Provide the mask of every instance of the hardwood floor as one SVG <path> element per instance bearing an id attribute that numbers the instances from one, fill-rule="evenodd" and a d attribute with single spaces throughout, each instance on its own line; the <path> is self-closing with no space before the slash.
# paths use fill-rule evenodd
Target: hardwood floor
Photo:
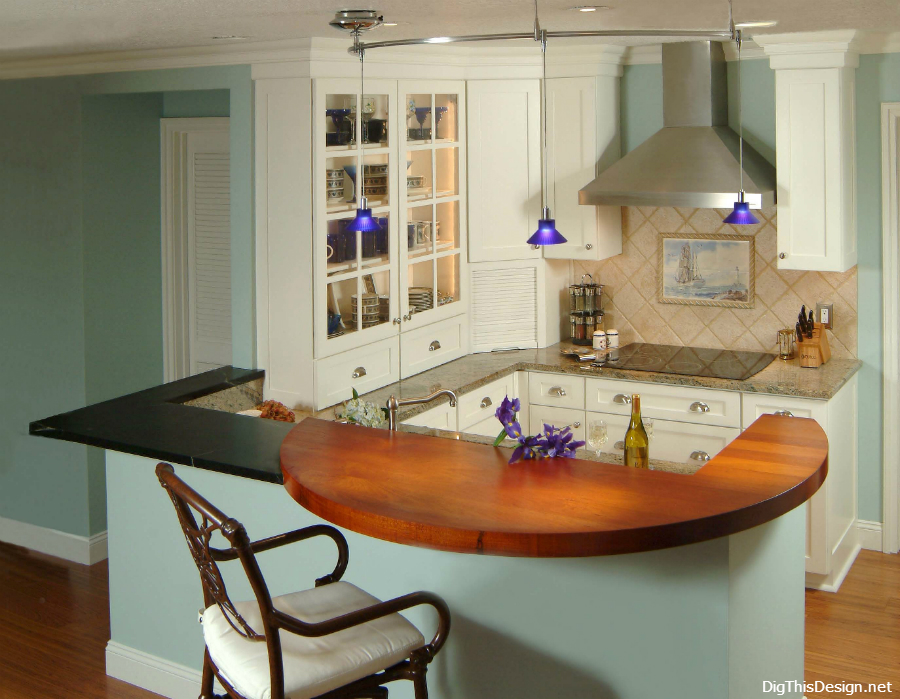
<path id="1" fill-rule="evenodd" d="M 845 682 L 862 683 L 866 692 L 870 683 L 892 683 L 892 694 L 900 694 L 900 555 L 889 555 L 863 550 L 837 594 L 808 590 L 806 594 L 806 628 L 805 677 L 807 684 L 819 680 L 829 683 Z M 842 696 L 847 694 L 807 693 L 808 699 Z"/>
<path id="2" fill-rule="evenodd" d="M 0 699 L 160 699 L 158 695 L 105 676 L 105 645 L 109 638 L 108 569 L 105 561 L 89 567 L 30 552 L 25 549 L 0 543 Z"/>
<path id="3" fill-rule="evenodd" d="M 109 637 L 108 572 L 106 561 L 89 568 L 0 543 L 0 699 L 72 699 L 156 699 L 160 696 L 105 676 L 104 648 Z M 900 555 L 890 556 L 863 550 L 838 594 L 806 591 L 806 681 L 841 682 L 880 683 L 891 682 L 894 695 L 900 692 Z M 807 699 L 825 699 L 846 694 L 812 693 Z"/>

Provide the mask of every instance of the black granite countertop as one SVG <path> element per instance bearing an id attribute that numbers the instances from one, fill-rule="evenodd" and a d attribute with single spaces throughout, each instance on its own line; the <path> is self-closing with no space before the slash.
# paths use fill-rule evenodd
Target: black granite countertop
<path id="1" fill-rule="evenodd" d="M 33 435 L 63 440 L 279 484 L 283 483 L 279 457 L 281 443 L 294 424 L 261 419 L 254 419 L 232 413 L 189 406 L 183 403 L 263 378 L 264 371 L 225 367 L 31 423 L 28 431 Z"/>

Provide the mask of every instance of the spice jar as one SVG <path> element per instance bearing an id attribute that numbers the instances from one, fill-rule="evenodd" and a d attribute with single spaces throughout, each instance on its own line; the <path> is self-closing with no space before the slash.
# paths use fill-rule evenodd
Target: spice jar
<path id="1" fill-rule="evenodd" d="M 590 343 L 586 336 L 585 317 L 582 313 L 571 313 L 569 317 L 570 319 L 570 334 L 572 342 L 579 345 L 589 345 Z"/>
<path id="2" fill-rule="evenodd" d="M 596 350 L 603 350 L 607 349 L 607 338 L 606 334 L 603 330 L 595 329 L 593 337 L 593 348 Z"/>
<path id="3" fill-rule="evenodd" d="M 572 285 L 569 287 L 570 307 L 570 313 L 579 313 L 584 312 L 584 287 L 580 285 Z"/>

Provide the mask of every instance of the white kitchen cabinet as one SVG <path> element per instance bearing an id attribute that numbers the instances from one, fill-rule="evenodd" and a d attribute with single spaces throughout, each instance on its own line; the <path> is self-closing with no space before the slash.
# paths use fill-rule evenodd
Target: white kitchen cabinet
<path id="1" fill-rule="evenodd" d="M 366 352 L 351 351 L 324 358 L 316 362 L 316 393 L 323 408 L 350 399 L 354 388 L 360 395 L 397 381 L 401 378 L 400 363 L 400 340 L 395 337 L 373 343 L 366 348 Z"/>
<path id="2" fill-rule="evenodd" d="M 468 124 L 469 260 L 476 263 L 541 258 L 541 249 L 534 249 L 525 242 L 535 231 L 541 212 L 541 134 L 540 81 L 531 79 L 513 80 L 487 80 L 469 81 L 467 86 Z"/>
<path id="3" fill-rule="evenodd" d="M 746 428 L 763 413 L 780 413 L 785 415 L 785 420 L 802 417 L 815 419 L 825 431 L 829 441 L 829 472 L 823 485 L 807 504 L 807 552 L 806 556 L 807 586 L 836 592 L 860 550 L 857 529 L 857 449 L 858 409 L 857 378 L 855 376 L 828 401 L 747 393 L 743 394 L 743 426 Z"/>
<path id="4" fill-rule="evenodd" d="M 631 415 L 631 394 L 640 394 L 642 416 L 653 419 L 660 419 L 737 428 L 741 428 L 741 393 L 692 387 L 605 379 L 586 378 L 586 410 Z"/>
<path id="5" fill-rule="evenodd" d="M 531 404 L 530 409 L 530 434 L 540 434 L 545 424 L 559 428 L 570 427 L 575 440 L 585 441 L 585 411 L 581 409 L 565 408 Z"/>
<path id="6" fill-rule="evenodd" d="M 844 272 L 857 264 L 855 146 L 855 67 L 831 67 L 826 68 L 782 69 L 776 71 L 776 142 L 777 164 L 777 262 L 780 269 Z"/>
<path id="7" fill-rule="evenodd" d="M 489 436 L 497 436 L 501 428 L 500 422 L 496 420 L 495 413 L 504 398 L 508 396 L 511 400 L 516 397 L 515 376 L 509 375 L 459 397 L 458 404 L 458 424 L 461 431 L 472 433 L 472 427 L 490 420 L 493 420 Z M 482 434 L 481 430 L 473 433 Z"/>
<path id="8" fill-rule="evenodd" d="M 448 401 L 447 402 L 425 411 L 403 421 L 403 424 L 447 431 L 456 431 L 457 427 L 457 412 L 455 407 L 451 407 Z"/>
<path id="9" fill-rule="evenodd" d="M 528 397 L 530 405 L 542 405 L 556 407 L 573 408 L 581 410 L 585 410 L 585 381 L 583 377 L 566 374 L 531 372 L 529 376 L 529 392 Z"/>
<path id="10" fill-rule="evenodd" d="M 465 316 L 460 316 L 422 327 L 416 328 L 409 332 L 404 332 L 400 337 L 400 352 L 402 359 L 400 373 L 402 379 L 435 367 L 463 356 L 467 351 L 468 332 Z"/>
<path id="11" fill-rule="evenodd" d="M 548 202 L 558 230 L 566 237 L 567 243 L 543 247 L 544 258 L 552 259 L 602 260 L 622 253 L 622 223 L 621 206 L 584 206 L 579 204 L 579 191 L 619 158 L 620 152 L 618 105 L 618 78 L 609 76 L 556 78 L 547 80 L 548 188 Z"/>

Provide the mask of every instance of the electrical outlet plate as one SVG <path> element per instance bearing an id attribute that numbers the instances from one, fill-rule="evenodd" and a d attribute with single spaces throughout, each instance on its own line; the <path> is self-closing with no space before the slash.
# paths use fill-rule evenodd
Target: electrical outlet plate
<path id="1" fill-rule="evenodd" d="M 833 304 L 829 303 L 816 303 L 816 314 L 817 322 L 821 323 L 826 329 L 832 329 L 834 320 L 833 317 Z"/>

